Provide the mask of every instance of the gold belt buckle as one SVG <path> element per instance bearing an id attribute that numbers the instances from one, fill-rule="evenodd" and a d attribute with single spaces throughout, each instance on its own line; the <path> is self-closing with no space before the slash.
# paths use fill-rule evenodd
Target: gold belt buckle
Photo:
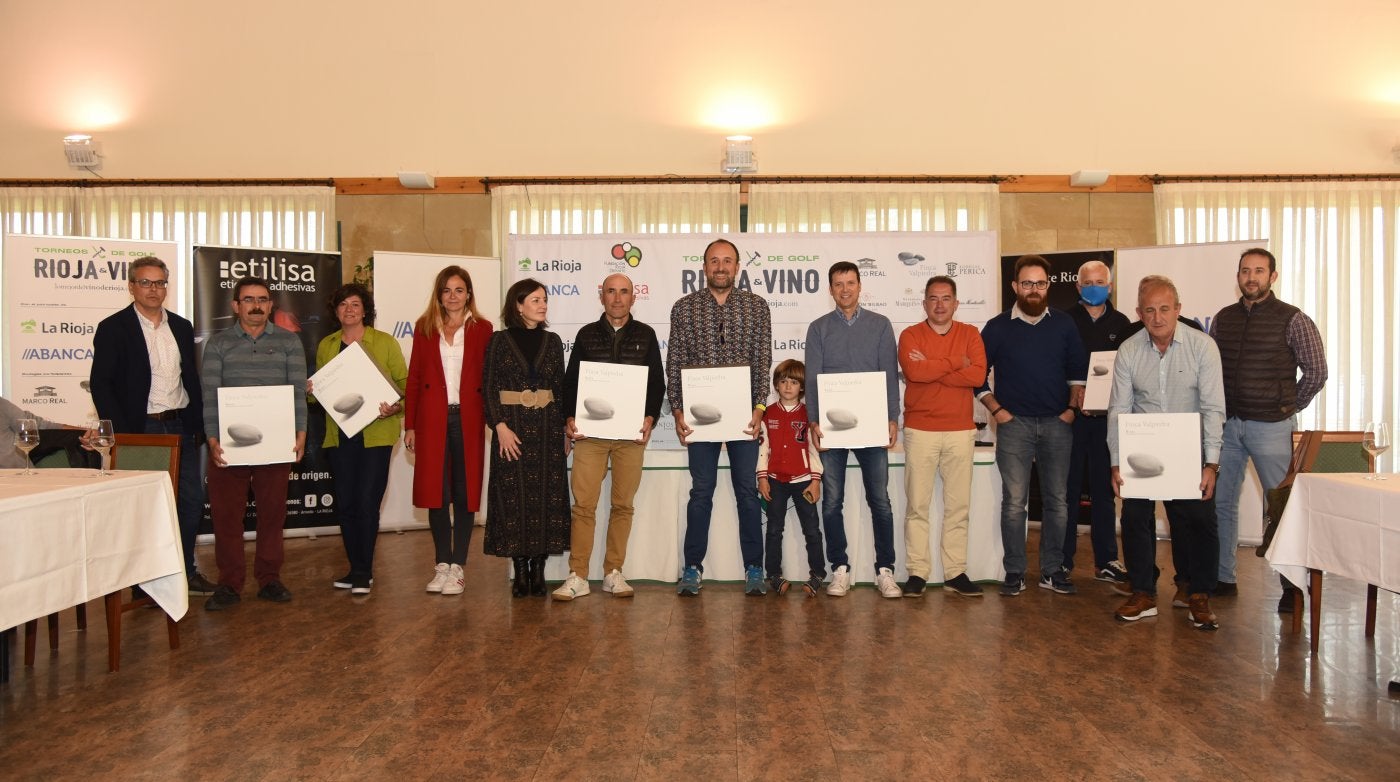
<path id="1" fill-rule="evenodd" d="M 530 408 L 536 407 L 536 403 L 538 396 L 537 391 L 528 389 L 520 392 L 520 402 L 523 407 Z"/>

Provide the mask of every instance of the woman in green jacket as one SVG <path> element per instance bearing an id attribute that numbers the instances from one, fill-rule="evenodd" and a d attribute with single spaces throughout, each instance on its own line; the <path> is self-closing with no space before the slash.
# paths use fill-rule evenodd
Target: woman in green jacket
<path id="1" fill-rule="evenodd" d="M 349 564 L 349 573 L 333 582 L 335 587 L 349 589 L 352 595 L 370 594 L 373 577 L 373 558 L 379 526 L 380 508 L 387 485 L 393 447 L 398 440 L 403 406 L 401 401 L 379 403 L 379 417 L 353 437 L 345 437 L 328 411 L 324 444 L 332 472 L 336 512 Z M 341 329 L 324 338 L 317 347 L 317 370 L 336 357 L 339 352 L 357 342 L 402 395 L 407 377 L 407 367 L 398 341 L 391 335 L 373 328 L 375 310 L 372 294 L 363 285 L 352 283 L 341 286 L 333 295 L 330 306 Z"/>

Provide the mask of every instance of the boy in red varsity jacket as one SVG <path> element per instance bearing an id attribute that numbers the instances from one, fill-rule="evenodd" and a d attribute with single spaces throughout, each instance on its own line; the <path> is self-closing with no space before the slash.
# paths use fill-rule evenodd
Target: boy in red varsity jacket
<path id="1" fill-rule="evenodd" d="M 825 560 L 816 504 L 820 498 L 822 465 L 816 446 L 808 436 L 807 410 L 802 400 L 805 392 L 805 365 L 800 361 L 789 359 L 780 363 L 774 370 L 773 381 L 779 400 L 765 409 L 762 426 L 763 433 L 757 464 L 757 484 L 760 495 L 767 501 L 766 568 L 772 591 L 781 595 L 787 591 L 790 583 L 782 577 L 782 540 L 788 502 L 792 501 L 803 533 L 809 566 L 809 578 L 803 585 L 808 596 L 816 596 L 825 578 Z"/>

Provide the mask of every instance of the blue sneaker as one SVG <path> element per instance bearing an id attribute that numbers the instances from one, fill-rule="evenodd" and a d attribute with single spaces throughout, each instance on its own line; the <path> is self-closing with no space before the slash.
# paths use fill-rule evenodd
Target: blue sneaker
<path id="1" fill-rule="evenodd" d="M 678 584 L 678 588 L 677 592 L 679 596 L 697 596 L 701 588 L 701 574 L 698 568 L 694 566 L 686 566 L 683 571 L 681 578 Z"/>
<path id="2" fill-rule="evenodd" d="M 751 596 L 762 596 L 766 594 L 767 588 L 764 582 L 763 573 L 763 568 L 756 566 L 750 566 L 746 568 L 745 583 L 745 594 Z"/>

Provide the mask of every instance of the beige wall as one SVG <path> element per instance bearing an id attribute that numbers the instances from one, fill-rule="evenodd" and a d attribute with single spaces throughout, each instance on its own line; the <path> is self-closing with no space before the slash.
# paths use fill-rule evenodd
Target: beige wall
<path id="1" fill-rule="evenodd" d="M 339 195 L 336 200 L 337 219 L 339 219 L 344 277 L 350 280 L 356 267 L 378 250 L 492 257 L 490 195 L 415 195 Z"/>
<path id="2" fill-rule="evenodd" d="M 717 175 L 722 135 L 753 131 L 761 174 L 1066 174 L 1082 168 L 1143 174 L 1396 172 L 1390 149 L 1400 138 L 1400 3 L 1395 0 L 1178 0 L 1172 4 L 1097 0 L 954 3 L 920 0 L 609 0 L 605 2 L 383 2 L 379 0 L 240 0 L 236 3 L 136 0 L 106 6 L 87 0 L 0 0 L 0 178 L 75 176 L 62 159 L 59 137 L 83 129 L 103 141 L 108 178 L 367 177 L 418 169 L 440 176 Z"/>
<path id="3" fill-rule="evenodd" d="M 1005 193 L 1000 198 L 1001 219 L 1000 242 L 1002 255 L 1147 246 L 1156 244 L 1153 196 L 1149 193 L 1065 193 L 1049 194 Z"/>

